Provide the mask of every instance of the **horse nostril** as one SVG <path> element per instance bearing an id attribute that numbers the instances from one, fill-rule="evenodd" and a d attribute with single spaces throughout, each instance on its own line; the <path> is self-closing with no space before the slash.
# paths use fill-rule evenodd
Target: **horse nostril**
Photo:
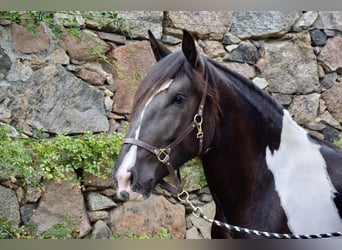
<path id="1" fill-rule="evenodd" d="M 130 196 L 128 192 L 124 190 L 120 192 L 120 198 L 125 201 L 128 201 L 129 200 L 129 196 Z"/>

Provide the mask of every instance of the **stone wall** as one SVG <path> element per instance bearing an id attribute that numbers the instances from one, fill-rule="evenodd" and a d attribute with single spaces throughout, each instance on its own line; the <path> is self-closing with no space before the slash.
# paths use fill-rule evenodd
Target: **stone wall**
<path id="1" fill-rule="evenodd" d="M 148 28 L 172 50 L 180 49 L 182 29 L 190 30 L 197 39 L 199 48 L 203 53 L 251 79 L 258 86 L 271 94 L 288 110 L 297 122 L 320 138 L 332 141 L 342 132 L 342 12 L 295 11 L 291 12 L 272 11 L 244 12 L 175 11 L 127 12 L 122 11 L 119 15 L 131 32 L 129 38 L 113 32 L 114 28 L 109 25 L 102 25 L 76 14 L 77 20 L 82 28 L 79 39 L 67 33 L 60 39 L 55 38 L 45 24 L 38 27 L 36 35 L 31 35 L 21 26 L 4 21 L 0 22 L 0 121 L 21 129 L 30 137 L 42 130 L 47 138 L 58 132 L 74 134 L 90 131 L 97 132 L 104 131 L 115 132 L 125 123 L 132 107 L 132 98 L 140 81 L 155 62 L 147 41 Z M 189 214 L 189 209 L 180 205 L 169 195 L 160 190 L 145 203 L 122 203 L 116 199 L 110 178 L 104 182 L 95 178 L 88 181 L 83 191 L 69 183 L 56 183 L 44 181 L 45 189 L 21 186 L 14 180 L 2 180 L 0 187 L 0 218 L 6 217 L 15 225 L 28 222 L 36 223 L 40 232 L 59 222 L 67 215 L 71 215 L 80 227 L 80 237 L 108 238 L 112 233 L 123 232 L 129 228 L 154 235 L 163 228 L 167 228 L 175 238 L 210 238 L 210 225 L 197 220 Z M 209 190 L 203 189 L 195 182 L 187 187 L 191 192 L 191 198 L 212 216 L 215 209 Z M 89 52 L 89 48 L 94 48 L 112 61 L 112 67 L 98 59 L 98 54 Z M 190 180 L 197 180 L 191 175 Z"/>

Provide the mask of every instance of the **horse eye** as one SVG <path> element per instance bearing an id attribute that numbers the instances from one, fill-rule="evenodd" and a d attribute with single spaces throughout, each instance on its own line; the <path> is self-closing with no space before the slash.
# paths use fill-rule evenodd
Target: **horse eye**
<path id="1" fill-rule="evenodd" d="M 172 100 L 172 104 L 178 104 L 178 105 L 183 103 L 185 101 L 186 97 L 184 95 L 180 94 L 176 94 L 173 98 Z"/>

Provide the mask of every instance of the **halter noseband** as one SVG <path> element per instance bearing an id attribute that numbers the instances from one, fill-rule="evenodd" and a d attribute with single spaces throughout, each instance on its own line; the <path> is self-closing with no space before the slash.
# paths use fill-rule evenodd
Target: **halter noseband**
<path id="1" fill-rule="evenodd" d="M 170 184 L 161 179 L 160 183 L 163 187 L 170 192 L 175 195 L 179 194 L 183 191 L 183 187 L 181 183 L 179 171 L 177 177 L 175 170 L 171 164 L 170 155 L 174 148 L 179 144 L 197 127 L 197 132 L 196 137 L 199 142 L 199 146 L 198 155 L 200 155 L 202 151 L 203 147 L 203 136 L 204 136 L 202 128 L 204 107 L 207 94 L 208 84 L 205 80 L 205 84 L 200 103 L 197 112 L 194 116 L 193 120 L 187 128 L 171 143 L 167 146 L 163 148 L 159 148 L 149 144 L 141 140 L 136 139 L 132 138 L 125 138 L 123 141 L 124 144 L 132 144 L 140 147 L 148 151 L 156 156 L 158 160 L 166 166 L 173 181 L 176 187 L 174 187 Z"/>

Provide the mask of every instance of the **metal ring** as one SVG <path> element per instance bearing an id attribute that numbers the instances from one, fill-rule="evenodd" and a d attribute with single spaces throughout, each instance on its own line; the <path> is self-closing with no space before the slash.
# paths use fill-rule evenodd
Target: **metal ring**
<path id="1" fill-rule="evenodd" d="M 189 200 L 189 193 L 185 190 L 181 191 L 177 196 L 179 201 L 182 202 L 188 202 Z M 185 196 L 185 199 L 181 197 Z"/>
<path id="2" fill-rule="evenodd" d="M 194 117 L 194 121 L 196 125 L 201 125 L 203 122 L 203 116 L 198 114 L 197 113 Z"/>

